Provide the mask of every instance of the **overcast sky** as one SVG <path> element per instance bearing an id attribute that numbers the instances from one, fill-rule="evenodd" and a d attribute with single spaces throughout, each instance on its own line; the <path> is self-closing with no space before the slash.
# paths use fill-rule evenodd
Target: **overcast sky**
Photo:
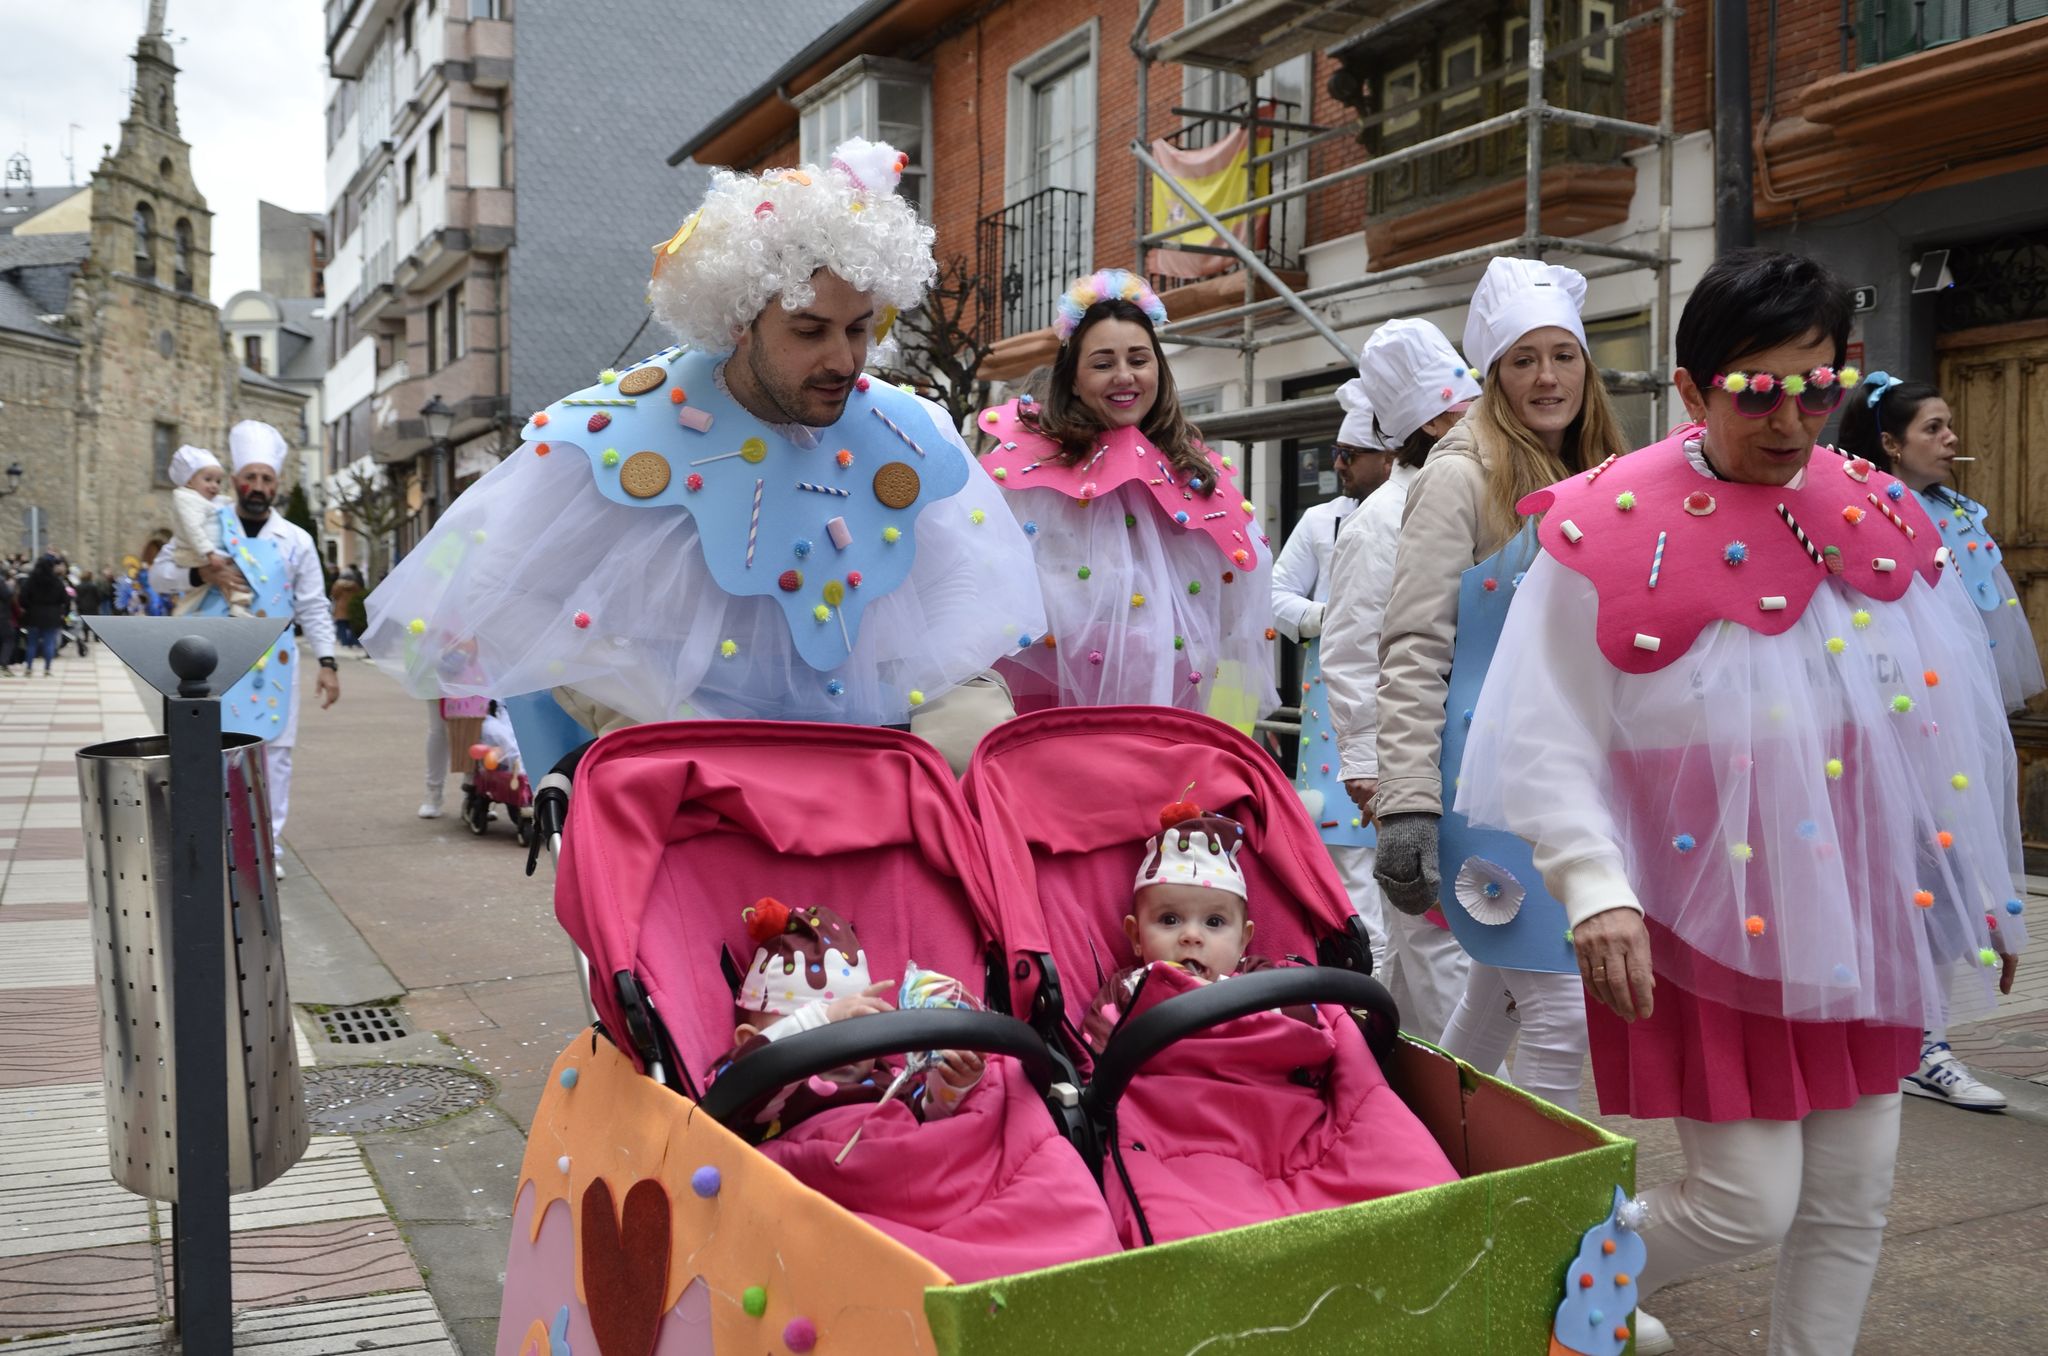
<path id="1" fill-rule="evenodd" d="M 296 211 L 324 212 L 324 19 L 319 0 L 168 0 L 166 21 L 178 62 L 177 97 L 181 135 L 191 146 L 194 178 L 213 215 L 212 296 L 218 302 L 259 284 L 257 203 L 263 198 Z M 66 149 L 75 149 L 76 183 L 87 181 L 127 113 L 134 47 L 146 24 L 148 0 L 0 0 L 0 159 L 25 150 L 39 185 L 66 182 Z"/>

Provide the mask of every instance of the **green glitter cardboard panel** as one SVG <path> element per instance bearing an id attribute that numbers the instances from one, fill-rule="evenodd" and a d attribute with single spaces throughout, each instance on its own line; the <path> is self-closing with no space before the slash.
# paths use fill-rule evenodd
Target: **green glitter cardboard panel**
<path id="1" fill-rule="evenodd" d="M 1389 1063 L 1388 1078 L 1435 1135 L 1464 1180 L 1421 1191 L 967 1286 L 927 1289 L 925 1313 L 939 1352 L 978 1356 L 1037 1356 L 1048 1351 L 1399 1353 L 1487 1352 L 1496 1356 L 1545 1356 L 1568 1265 L 1585 1231 L 1608 1217 L 1616 1186 L 1634 1194 L 1635 1144 L 1528 1096 L 1419 1043 L 1404 1040 Z"/>

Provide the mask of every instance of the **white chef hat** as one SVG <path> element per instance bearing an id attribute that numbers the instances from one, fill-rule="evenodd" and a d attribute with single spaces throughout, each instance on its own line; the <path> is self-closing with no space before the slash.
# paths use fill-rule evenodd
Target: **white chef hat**
<path id="1" fill-rule="evenodd" d="M 1337 389 L 1336 396 L 1345 414 L 1335 442 L 1351 447 L 1382 451 L 1384 443 L 1374 426 L 1373 409 L 1360 379 L 1352 378 Z"/>
<path id="2" fill-rule="evenodd" d="M 1581 314 L 1587 288 L 1585 277 L 1576 270 L 1536 260 L 1500 257 L 1492 260 L 1474 292 L 1464 331 L 1464 348 L 1474 368 L 1482 374 L 1490 372 L 1496 360 L 1524 336 L 1538 328 L 1555 327 L 1569 331 L 1584 349 L 1587 345 Z"/>
<path id="3" fill-rule="evenodd" d="M 260 421 L 243 420 L 230 429 L 229 440 L 234 471 L 238 474 L 253 464 L 267 465 L 271 470 L 281 472 L 287 449 L 281 434 L 273 427 Z"/>
<path id="4" fill-rule="evenodd" d="M 1429 421 L 1448 410 L 1478 398 L 1481 389 L 1475 374 L 1434 324 L 1417 318 L 1402 318 L 1386 321 L 1368 338 L 1360 356 L 1360 377 L 1384 435 L 1398 447 Z"/>
<path id="5" fill-rule="evenodd" d="M 220 469 L 220 462 L 211 451 L 191 445 L 183 445 L 172 455 L 167 468 L 167 474 L 172 486 L 185 486 L 202 469 L 209 467 Z"/>

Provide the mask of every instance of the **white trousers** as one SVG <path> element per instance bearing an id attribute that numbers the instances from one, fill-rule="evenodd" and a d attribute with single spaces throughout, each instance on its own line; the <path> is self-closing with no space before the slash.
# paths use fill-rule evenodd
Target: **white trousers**
<path id="1" fill-rule="evenodd" d="M 1643 1298 L 1682 1275 L 1782 1243 L 1772 1304 L 1769 1356 L 1852 1356 L 1881 1250 L 1898 1146 L 1901 1098 L 1898 1094 L 1868 1095 L 1846 1109 L 1813 1112 L 1801 1121 L 1748 1120 L 1720 1124 L 1677 1118 L 1676 1128 L 1686 1160 L 1686 1177 L 1647 1192 L 1650 1215 L 1643 1233 L 1649 1256 L 1639 1278 Z"/>
<path id="2" fill-rule="evenodd" d="M 438 700 L 428 700 L 426 704 L 429 724 L 426 748 L 425 791 L 427 803 L 439 805 L 443 797 L 450 758 L 446 723 L 441 714 Z"/>
<path id="3" fill-rule="evenodd" d="M 1444 1034 L 1443 1048 L 1484 1072 L 1498 1069 L 1519 1031 L 1512 1076 L 1516 1086 L 1568 1111 L 1577 1112 L 1588 1044 L 1582 980 L 1579 975 L 1503 969 L 1472 962 L 1463 994 Z"/>
<path id="4" fill-rule="evenodd" d="M 1382 917 L 1386 911 L 1378 888 L 1373 878 L 1374 848 L 1331 844 L 1327 848 L 1345 888 L 1354 912 L 1361 918 L 1367 931 L 1376 975 L 1383 969 L 1386 952 L 1386 931 Z"/>
<path id="5" fill-rule="evenodd" d="M 283 833 L 289 808 L 293 747 L 272 743 L 265 745 L 266 773 L 273 832 L 273 852 L 281 854 Z"/>
<path id="6" fill-rule="evenodd" d="M 1374 848 L 1330 848 L 1357 912 L 1365 921 L 1372 940 L 1376 974 L 1392 996 L 1400 1012 L 1402 1031 L 1433 1044 L 1442 1044 L 1444 1030 L 1464 988 L 1468 959 L 1448 930 L 1387 906 L 1372 873 L 1376 855 Z"/>

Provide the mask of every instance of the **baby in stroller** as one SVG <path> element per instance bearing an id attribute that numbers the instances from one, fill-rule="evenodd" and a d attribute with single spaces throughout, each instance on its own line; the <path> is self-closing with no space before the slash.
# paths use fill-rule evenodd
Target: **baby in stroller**
<path id="1" fill-rule="evenodd" d="M 1062 1139 L 1013 1060 L 964 1051 L 941 1051 L 903 1062 L 862 1060 L 782 1089 L 740 1132 L 799 1180 L 965 1282 L 1116 1252 L 1119 1242 L 1086 1165 Z M 839 1021 L 890 1010 L 892 983 L 871 983 L 868 958 L 849 922 L 828 906 L 796 910 L 766 898 L 747 911 L 749 935 L 759 946 L 735 996 L 735 1046 L 710 1070 L 712 1083 L 769 1043 Z M 941 980 L 926 1006 L 977 1006 L 958 984 L 910 967 L 916 980 Z"/>
<path id="2" fill-rule="evenodd" d="M 1387 1084 L 1354 1020 L 1342 1007 L 1301 1005 L 1232 1019 L 1172 1044 L 1147 1063 L 1123 1092 L 1108 1130 L 1112 1170 L 1104 1174 L 1112 1211 L 1126 1246 L 1164 1241 L 1372 1199 L 1456 1180 L 1458 1176 L 1432 1135 Z M 1087 1007 L 1083 1034 L 1098 1055 L 1123 1025 L 1176 995 L 1275 964 L 1245 953 L 1254 933 L 1245 876 L 1237 860 L 1245 835 L 1242 825 L 1182 800 L 1161 811 L 1162 832 L 1147 843 L 1123 930 L 1139 963 L 1110 976 Z"/>
<path id="3" fill-rule="evenodd" d="M 893 1008 L 886 994 L 899 987 L 887 981 L 872 984 L 866 956 L 851 925 L 832 908 L 817 906 L 795 911 L 774 898 L 763 898 L 743 912 L 758 949 L 735 1001 L 740 1020 L 734 1032 L 735 1046 L 711 1070 L 713 1082 L 735 1062 L 779 1039 L 834 1022 Z M 758 1112 L 747 1135 L 756 1144 L 827 1108 L 889 1101 L 896 1078 L 908 1088 L 907 1106 L 920 1121 L 950 1116 L 978 1084 L 986 1068 L 982 1055 L 969 1051 L 942 1051 L 878 1076 L 876 1060 L 859 1061 L 785 1089 Z M 950 997 L 932 1005 L 962 1006 L 972 1002 L 950 980 Z"/>

